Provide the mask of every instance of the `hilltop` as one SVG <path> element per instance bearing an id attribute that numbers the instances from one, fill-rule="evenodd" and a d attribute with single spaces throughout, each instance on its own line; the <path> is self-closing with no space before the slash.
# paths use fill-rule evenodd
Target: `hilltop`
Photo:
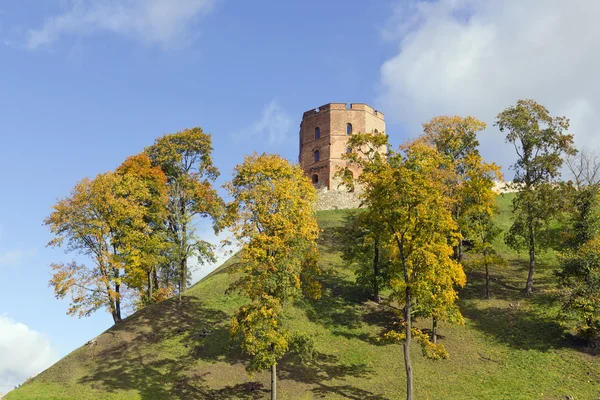
<path id="1" fill-rule="evenodd" d="M 227 262 L 187 291 L 179 304 L 176 298 L 144 308 L 68 355 L 51 367 L 6 396 L 5 400 L 46 399 L 60 400 L 101 399 L 262 399 L 268 396 L 269 372 L 248 376 L 240 350 L 230 346 L 228 326 L 231 313 L 246 301 L 242 297 L 223 293 L 233 278 L 228 271 L 234 259 Z M 600 361 L 571 332 L 569 324 L 559 325 L 548 289 L 552 287 L 556 257 L 551 251 L 541 257 L 536 278 L 537 291 L 531 298 L 524 298 L 521 291 L 527 273 L 526 256 L 517 254 L 498 241 L 497 248 L 508 260 L 509 266 L 492 270 L 491 300 L 484 300 L 483 273 L 467 269 L 468 284 L 460 293 L 459 305 L 466 319 L 465 326 L 440 325 L 441 340 L 451 355 L 450 360 L 432 361 L 423 358 L 417 345 L 412 348 L 417 399 L 448 399 L 482 398 L 489 399 L 562 399 L 571 396 L 575 399 L 592 399 L 600 397 Z M 314 398 L 376 400 L 404 397 L 405 379 L 401 345 L 382 343 L 376 339 L 396 320 L 392 308 L 370 302 L 366 293 L 355 285 L 353 271 L 341 261 L 336 231 L 343 227 L 346 211 L 319 211 L 318 220 L 323 231 L 319 242 L 324 279 L 324 292 L 321 301 L 295 303 L 288 314 L 289 326 L 314 336 L 318 357 L 312 364 L 304 365 L 294 357 L 284 357 L 279 366 L 279 399 L 309 399 Z M 504 230 L 510 225 L 509 203 L 512 195 L 499 196 L 499 223 Z"/>

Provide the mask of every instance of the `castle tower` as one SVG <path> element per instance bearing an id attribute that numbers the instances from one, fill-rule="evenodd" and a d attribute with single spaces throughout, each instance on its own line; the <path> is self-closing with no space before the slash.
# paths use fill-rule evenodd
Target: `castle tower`
<path id="1" fill-rule="evenodd" d="M 300 146 L 299 163 L 307 175 L 317 187 L 326 187 L 331 190 L 336 190 L 338 185 L 334 181 L 334 176 L 338 169 L 346 166 L 346 161 L 341 158 L 346 151 L 348 138 L 353 133 L 385 133 L 385 127 L 384 114 L 365 104 L 359 103 L 346 104 L 342 103 L 329 103 L 318 108 L 304 112 L 300 128 Z M 361 171 L 353 170 L 355 180 Z"/>

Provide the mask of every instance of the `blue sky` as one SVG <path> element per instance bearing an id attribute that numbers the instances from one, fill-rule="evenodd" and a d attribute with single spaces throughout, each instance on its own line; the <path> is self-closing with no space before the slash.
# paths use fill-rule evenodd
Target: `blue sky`
<path id="1" fill-rule="evenodd" d="M 291 2 L 203 0 L 0 0 L 0 182 L 3 188 L 0 212 L 0 393 L 42 369 L 111 326 L 111 317 L 103 311 L 83 320 L 64 315 L 69 302 L 56 300 L 48 284 L 51 262 L 71 260 L 72 256 L 44 247 L 51 237 L 42 223 L 56 199 L 67 195 L 77 180 L 115 168 L 126 157 L 139 152 L 159 135 L 198 125 L 213 135 L 215 163 L 222 173 L 219 185 L 229 178 L 233 167 L 252 151 L 277 152 L 294 161 L 298 158 L 298 128 L 303 111 L 331 102 L 365 102 L 384 112 L 394 145 L 419 133 L 419 124 L 438 114 L 476 115 L 491 126 L 481 137 L 484 156 L 507 167 L 514 157 L 492 125 L 494 116 L 520 98 L 531 97 L 548 106 L 553 113 L 570 116 L 579 146 L 599 146 L 596 110 L 600 100 L 596 76 L 600 61 L 596 53 L 600 32 L 592 18 L 599 10 L 595 2 L 573 1 L 568 8 L 559 0 L 549 0 L 541 11 L 532 0 L 349 1 L 345 0 Z M 35 357 L 29 350 L 40 349 Z"/>

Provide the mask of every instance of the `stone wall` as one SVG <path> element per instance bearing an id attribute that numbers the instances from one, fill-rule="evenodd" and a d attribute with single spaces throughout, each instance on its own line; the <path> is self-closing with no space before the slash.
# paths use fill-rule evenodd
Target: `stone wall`
<path id="1" fill-rule="evenodd" d="M 511 181 L 494 181 L 494 186 L 492 190 L 496 193 L 498 194 L 511 193 L 515 193 L 519 191 L 523 186 L 523 184 L 515 184 Z"/>
<path id="2" fill-rule="evenodd" d="M 355 192 L 348 192 L 342 187 L 338 189 L 330 190 L 326 187 L 321 187 L 317 189 L 318 196 L 315 207 L 317 211 L 325 210 L 348 209 L 360 208 L 360 203 L 359 194 L 361 193 L 361 189 L 357 188 Z M 518 188 L 511 186 L 512 182 L 506 182 L 496 181 L 493 189 L 492 190 L 498 194 L 518 192 Z"/>
<path id="3" fill-rule="evenodd" d="M 359 208 L 360 204 L 360 200 L 358 196 L 360 192 L 359 191 L 349 192 L 343 189 L 335 190 L 330 190 L 325 187 L 317 190 L 318 196 L 315 207 L 317 211 L 324 210 L 349 209 Z"/>

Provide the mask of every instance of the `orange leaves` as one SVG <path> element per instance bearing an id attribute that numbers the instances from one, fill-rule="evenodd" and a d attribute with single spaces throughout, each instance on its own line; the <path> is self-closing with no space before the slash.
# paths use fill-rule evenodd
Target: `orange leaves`
<path id="1" fill-rule="evenodd" d="M 128 158 L 115 172 L 100 174 L 92 180 L 86 178 L 76 184 L 69 197 L 59 201 L 45 223 L 56 236 L 49 242 L 49 246 L 61 246 L 66 242 L 67 250 L 89 256 L 94 266 L 90 268 L 73 263 L 53 265 L 54 274 L 50 282 L 58 297 L 73 296 L 69 314 L 85 316 L 104 306 L 112 313 L 117 322 L 120 318 L 119 305 L 122 299 L 121 285 L 126 282 L 133 289 L 141 289 L 137 269 L 144 269 L 157 262 L 157 252 L 161 250 L 160 241 L 155 233 L 166 216 L 165 208 L 166 179 L 161 170 L 151 166 L 149 158 L 145 154 Z"/>

